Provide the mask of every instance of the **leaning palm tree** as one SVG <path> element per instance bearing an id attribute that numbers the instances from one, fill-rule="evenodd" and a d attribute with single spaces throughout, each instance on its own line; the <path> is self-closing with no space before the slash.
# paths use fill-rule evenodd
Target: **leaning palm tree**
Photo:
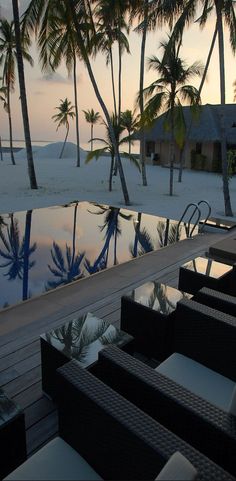
<path id="1" fill-rule="evenodd" d="M 236 27 L 235 4 L 235 0 L 186 0 L 183 4 L 181 9 L 182 13 L 174 28 L 174 38 L 178 39 L 182 37 L 183 29 L 199 16 L 199 6 L 202 10 L 199 23 L 201 28 L 205 26 L 212 12 L 215 11 L 217 24 L 219 58 L 220 70 L 220 87 L 221 109 L 220 121 L 221 129 L 221 148 L 222 170 L 223 190 L 225 209 L 225 216 L 233 216 L 230 198 L 227 159 L 227 145 L 225 125 L 225 71 L 224 48 L 224 33 L 223 20 L 230 33 L 230 43 L 233 54 L 236 54 Z"/>
<path id="2" fill-rule="evenodd" d="M 92 108 L 91 110 L 88 109 L 87 111 L 83 110 L 86 122 L 90 124 L 91 126 L 91 136 L 90 140 L 91 146 L 91 151 L 93 151 L 93 139 L 94 141 L 93 135 L 94 129 L 94 125 L 98 123 L 99 120 L 101 120 L 101 116 L 100 116 L 99 112 L 95 112 Z"/>
<path id="3" fill-rule="evenodd" d="M 57 130 L 62 126 L 66 126 L 66 134 L 65 138 L 59 158 L 63 158 L 62 157 L 66 143 L 68 137 L 70 124 L 69 123 L 69 119 L 74 119 L 75 115 L 74 106 L 72 106 L 70 101 L 66 98 L 64 100 L 60 99 L 60 105 L 55 109 L 59 110 L 59 113 L 52 116 L 52 119 L 58 124 L 57 126 Z"/>
<path id="4" fill-rule="evenodd" d="M 6 97 L 8 113 L 10 146 L 11 158 L 12 164 L 15 165 L 15 162 L 13 150 L 13 131 L 12 127 L 11 104 L 11 94 L 14 90 L 15 80 L 15 73 L 17 53 L 16 48 L 16 39 L 14 29 L 14 22 L 10 22 L 6 19 L 0 19 L 0 65 L 2 68 L 2 72 L 3 82 L 2 86 L 6 87 Z M 29 37 L 26 35 L 22 35 L 21 42 L 21 49 L 23 58 L 33 65 L 33 61 L 32 58 L 27 51 L 29 44 Z"/>
<path id="5" fill-rule="evenodd" d="M 21 106 L 25 140 L 29 177 L 31 189 L 38 189 L 37 184 L 35 171 L 34 167 L 32 147 L 31 141 L 29 121 L 27 101 L 26 92 L 24 71 L 23 56 L 27 56 L 28 61 L 33 65 L 33 62 L 29 54 L 25 52 L 24 48 L 25 46 L 30 47 L 30 39 L 28 35 L 22 36 L 20 25 L 18 2 L 18 0 L 12 0 L 13 10 L 14 24 L 16 47 L 16 53 L 18 70 L 18 74 L 20 93 Z"/>
<path id="6" fill-rule="evenodd" d="M 80 167 L 80 147 L 79 124 L 78 96 L 77 85 L 77 77 L 76 73 L 77 67 L 77 58 L 81 58 L 80 52 L 76 40 L 76 33 L 72 19 L 70 10 L 66 2 L 58 2 L 58 3 L 53 15 L 49 17 L 46 36 L 43 32 L 45 27 L 44 22 L 37 36 L 37 41 L 40 52 L 40 61 L 42 66 L 42 70 L 50 71 L 51 70 L 55 71 L 61 64 L 64 59 L 69 76 L 73 72 L 74 103 L 75 107 L 76 140 L 77 138 L 77 160 L 76 165 Z"/>
<path id="7" fill-rule="evenodd" d="M 147 101 L 144 113 L 144 122 L 152 122 L 161 111 L 165 111 L 165 128 L 170 131 L 171 138 L 170 149 L 170 171 L 169 194 L 173 196 L 173 179 L 175 152 L 175 141 L 180 148 L 183 146 L 186 129 L 182 106 L 182 102 L 189 102 L 192 115 L 196 114 L 197 108 L 200 102 L 198 90 L 194 87 L 185 83 L 194 76 L 200 76 L 203 70 L 203 66 L 200 62 L 196 62 L 188 67 L 183 59 L 179 58 L 179 47 L 173 41 L 171 45 L 166 41 L 161 43 L 164 53 L 161 61 L 155 56 L 148 59 L 148 68 L 158 72 L 159 78 L 146 88 L 144 90 L 144 96 Z"/>

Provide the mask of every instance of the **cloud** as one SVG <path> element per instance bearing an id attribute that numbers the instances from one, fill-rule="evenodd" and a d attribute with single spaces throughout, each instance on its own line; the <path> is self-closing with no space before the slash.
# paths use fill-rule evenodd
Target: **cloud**
<path id="1" fill-rule="evenodd" d="M 72 81 L 69 77 L 65 78 L 58 73 L 56 71 L 55 73 L 51 73 L 43 75 L 39 80 L 45 82 L 49 82 L 61 84 L 71 84 Z"/>
<path id="2" fill-rule="evenodd" d="M 34 92 L 33 93 L 33 94 L 39 96 L 44 95 L 46 94 L 42 91 L 36 91 Z"/>
<path id="3" fill-rule="evenodd" d="M 10 20 L 13 18 L 12 4 L 11 3 L 9 0 L 1 0 L 0 10 L 0 14 L 1 16 Z M 20 0 L 19 3 L 19 9 L 20 15 L 24 12 L 27 7 L 29 3 L 29 0 Z"/>

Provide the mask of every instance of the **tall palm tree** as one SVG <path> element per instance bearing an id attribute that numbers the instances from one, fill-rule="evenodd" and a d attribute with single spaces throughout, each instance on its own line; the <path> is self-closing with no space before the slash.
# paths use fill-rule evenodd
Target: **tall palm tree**
<path id="1" fill-rule="evenodd" d="M 87 163 L 91 161 L 92 159 L 96 158 L 96 160 L 106 152 L 110 153 L 111 159 L 109 179 L 109 191 L 112 191 L 112 177 L 114 173 L 115 163 L 115 152 L 114 145 L 111 138 L 109 128 L 106 122 L 102 122 L 105 126 L 106 132 L 106 139 L 98 138 L 92 140 L 98 141 L 104 145 L 104 147 L 90 152 L 87 156 L 85 162 Z M 111 121 L 115 135 L 116 141 L 119 148 L 122 144 L 126 143 L 129 138 L 127 137 L 120 139 L 121 133 L 123 132 L 124 128 L 119 121 L 117 116 L 113 114 L 111 117 Z M 139 162 L 135 155 L 122 151 L 121 153 L 123 157 L 129 158 L 130 161 L 140 170 Z"/>
<path id="2" fill-rule="evenodd" d="M 90 140 L 91 144 L 91 151 L 93 151 L 93 139 L 94 141 L 93 135 L 94 129 L 94 125 L 98 123 L 99 120 L 101 120 L 101 116 L 100 116 L 99 112 L 95 112 L 92 108 L 91 110 L 88 109 L 87 111 L 83 110 L 86 122 L 90 124 L 91 126 L 91 136 Z"/>
<path id="3" fill-rule="evenodd" d="M 77 57 L 80 58 L 80 52 L 76 40 L 76 33 L 72 19 L 70 10 L 65 2 L 58 2 L 57 7 L 54 12 L 53 16 L 49 16 L 47 28 L 47 35 L 44 31 L 45 27 L 44 21 L 40 26 L 39 32 L 37 34 L 37 41 L 40 52 L 40 60 L 43 70 L 48 70 L 52 69 L 54 71 L 59 67 L 63 60 L 65 61 L 69 76 L 73 71 L 74 102 L 75 106 L 76 133 L 77 145 L 77 161 L 76 165 L 80 167 L 80 148 L 79 125 L 78 95 L 77 86 L 77 77 L 76 73 L 77 67 Z M 34 4 L 34 0 L 30 1 Z"/>
<path id="4" fill-rule="evenodd" d="M 9 126 L 10 148 L 12 164 L 15 165 L 14 155 L 13 150 L 13 132 L 12 127 L 11 104 L 11 94 L 14 90 L 15 80 L 15 73 L 16 63 L 17 57 L 19 53 L 19 43 L 16 39 L 14 28 L 14 21 L 10 22 L 6 19 L 0 19 L 0 65 L 2 69 L 3 86 L 5 86 L 7 90 L 7 94 L 6 96 L 8 112 Z M 21 49 L 22 57 L 26 60 L 33 66 L 33 60 L 27 51 L 30 43 L 28 35 L 21 35 Z"/>
<path id="5" fill-rule="evenodd" d="M 94 30 L 91 26 L 93 22 L 90 0 L 82 0 L 78 1 L 74 0 L 63 0 L 70 9 L 76 33 L 76 41 L 82 58 L 86 67 L 97 99 L 101 107 L 111 132 L 111 136 L 113 140 L 119 172 L 124 199 L 126 205 L 130 204 L 129 196 L 121 160 L 118 147 L 116 143 L 114 132 L 111 124 L 108 110 L 99 90 L 92 67 L 90 60 L 91 49 L 90 48 L 90 31 L 94 34 Z M 30 4 L 24 15 L 24 28 L 28 31 L 34 31 L 38 29 L 41 21 L 42 21 L 44 25 L 43 35 L 46 36 L 47 34 L 48 23 L 53 16 L 58 6 L 58 0 L 33 0 Z"/>
<path id="6" fill-rule="evenodd" d="M 18 70 L 18 74 L 20 93 L 21 106 L 23 122 L 26 150 L 28 167 L 28 171 L 31 189 L 38 189 L 37 184 L 34 166 L 29 122 L 28 110 L 26 92 L 24 70 L 23 55 L 24 51 L 23 46 L 23 37 L 21 33 L 19 15 L 18 0 L 12 0 L 13 10 L 14 24 L 16 47 L 16 53 Z M 29 36 L 25 35 L 24 38 L 24 47 L 30 45 L 30 40 Z M 30 56 L 27 54 L 29 63 L 30 62 L 33 66 L 33 62 Z"/>
<path id="7" fill-rule="evenodd" d="M 130 110 L 127 110 L 121 113 L 121 126 L 125 128 L 126 129 L 128 133 L 129 151 L 129 155 L 131 155 L 131 151 L 132 139 L 131 135 L 134 133 L 139 124 L 138 125 L 138 120 L 134 113 Z"/>
<path id="8" fill-rule="evenodd" d="M 59 110 L 59 113 L 52 116 L 52 119 L 58 124 L 57 126 L 57 130 L 62 126 L 66 126 L 66 134 L 65 138 L 59 158 L 63 158 L 62 157 L 66 143 L 68 137 L 70 124 L 69 125 L 69 120 L 74 118 L 75 117 L 74 106 L 72 106 L 70 101 L 66 98 L 64 100 L 60 99 L 60 105 L 55 109 Z"/>
<path id="9" fill-rule="evenodd" d="M 175 149 L 175 141 L 181 149 L 183 145 L 186 129 L 182 106 L 182 101 L 190 103 L 192 114 L 196 113 L 196 108 L 200 102 L 198 90 L 194 87 L 185 83 L 194 76 L 200 76 L 202 72 L 203 68 L 201 64 L 197 62 L 188 67 L 185 62 L 179 56 L 179 47 L 173 41 L 170 46 L 167 41 L 161 43 L 164 53 L 161 61 L 155 56 L 148 59 L 148 64 L 149 68 L 157 72 L 160 77 L 150 85 L 144 89 L 144 94 L 146 101 L 144 116 L 148 121 L 153 120 L 160 111 L 166 112 L 165 125 L 166 130 L 169 130 L 171 135 L 170 152 L 170 173 L 169 194 L 173 196 L 173 180 Z"/>
<path id="10" fill-rule="evenodd" d="M 236 49 L 236 27 L 235 4 L 234 0 L 185 0 L 181 8 L 182 13 L 175 26 L 174 33 L 175 38 L 180 38 L 182 35 L 184 27 L 189 24 L 197 18 L 199 6 L 202 10 L 202 12 L 199 23 L 202 28 L 205 26 L 212 12 L 215 11 L 217 24 L 219 58 L 220 74 L 220 87 L 221 109 L 220 121 L 221 129 L 221 148 L 222 170 L 223 191 L 225 208 L 225 216 L 233 216 L 230 198 L 228 173 L 227 158 L 227 146 L 225 124 L 225 71 L 224 48 L 224 36 L 223 19 L 225 24 L 229 28 L 230 36 L 230 42 L 232 51 L 235 55 Z"/>

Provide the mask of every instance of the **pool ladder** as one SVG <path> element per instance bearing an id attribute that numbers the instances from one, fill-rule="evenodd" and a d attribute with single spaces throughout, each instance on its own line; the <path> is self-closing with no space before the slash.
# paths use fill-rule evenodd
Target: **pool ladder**
<path id="1" fill-rule="evenodd" d="M 204 221 L 199 229 L 199 233 L 202 233 L 205 225 L 210 216 L 211 212 L 211 207 L 208 201 L 206 200 L 200 200 L 197 204 L 195 203 L 189 203 L 186 207 L 178 223 L 177 227 L 176 236 L 176 240 L 178 240 L 179 236 L 179 229 L 181 222 L 183 222 L 185 216 L 191 207 L 194 207 L 193 211 L 189 218 L 187 222 L 184 222 L 186 233 L 187 238 L 192 238 L 194 230 L 195 230 L 196 226 L 199 226 L 199 223 L 201 216 L 202 213 L 200 208 L 200 204 L 204 203 L 207 205 L 208 209 L 208 213 Z M 191 222 L 196 212 L 197 212 L 197 216 L 195 222 L 193 226 L 190 231 Z"/>

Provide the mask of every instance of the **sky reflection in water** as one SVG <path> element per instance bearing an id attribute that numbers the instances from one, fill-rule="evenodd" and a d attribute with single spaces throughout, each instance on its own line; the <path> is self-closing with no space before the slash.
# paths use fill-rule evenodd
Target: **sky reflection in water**
<path id="1" fill-rule="evenodd" d="M 0 216 L 0 307 L 5 307 L 78 279 L 88 276 L 103 269 L 119 264 L 171 243 L 175 242 L 177 222 L 162 218 L 119 208 L 85 202 L 77 202 L 61 207 L 53 207 L 13 213 Z M 186 236 L 182 227 L 180 234 L 181 239 Z"/>

